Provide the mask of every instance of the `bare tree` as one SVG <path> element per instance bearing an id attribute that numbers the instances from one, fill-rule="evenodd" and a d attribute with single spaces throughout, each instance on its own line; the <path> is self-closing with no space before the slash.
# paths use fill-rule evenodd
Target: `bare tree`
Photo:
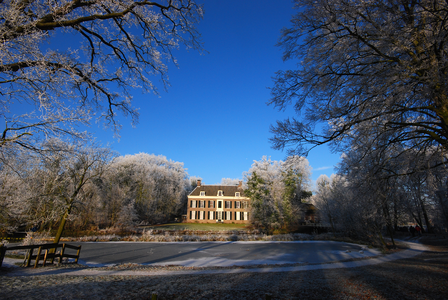
<path id="1" fill-rule="evenodd" d="M 68 143 L 55 139 L 51 139 L 38 147 L 44 151 L 46 155 L 40 155 L 40 153 L 21 148 L 17 152 L 17 157 L 10 157 L 6 162 L 10 164 L 0 163 L 0 206 L 2 210 L 0 217 L 0 231 L 12 231 L 20 225 L 28 227 L 38 225 L 43 229 L 58 224 L 59 228 L 55 238 L 55 242 L 59 241 L 65 227 L 66 222 L 83 210 L 88 210 L 84 207 L 91 204 L 92 192 L 91 186 L 94 181 L 100 179 L 110 164 L 114 154 L 109 148 L 101 148 L 93 144 L 85 145 L 78 143 Z"/>
<path id="2" fill-rule="evenodd" d="M 352 138 L 363 138 L 367 134 L 374 139 L 388 137 L 384 147 L 397 143 L 404 145 L 404 149 L 414 148 L 423 149 L 434 146 L 440 147 L 438 151 L 447 151 L 448 145 L 448 67 L 448 2 L 440 0 L 403 0 L 381 1 L 373 0 L 359 1 L 337 0 L 295 0 L 298 12 L 292 19 L 290 28 L 284 29 L 278 45 L 284 49 L 284 60 L 294 59 L 298 61 L 297 70 L 277 71 L 270 104 L 281 109 L 292 103 L 298 114 L 302 113 L 301 119 L 292 118 L 282 121 L 271 127 L 273 147 L 278 149 L 289 148 L 289 152 L 303 154 L 319 144 L 330 143 L 337 150 L 345 149 Z M 322 132 L 316 131 L 316 126 L 323 124 Z M 358 131 L 363 127 L 363 135 Z"/>
<path id="3" fill-rule="evenodd" d="M 82 206 L 87 196 L 86 190 L 86 186 L 94 180 L 102 177 L 105 171 L 109 166 L 115 154 L 109 148 L 101 148 L 94 146 L 87 147 L 74 144 L 70 145 L 63 145 L 66 151 L 59 151 L 60 148 L 59 141 L 52 141 L 44 146 L 50 149 L 57 148 L 51 152 L 54 154 L 49 158 L 44 158 L 43 162 L 46 167 L 53 175 L 46 185 L 40 186 L 35 186 L 35 190 L 40 188 L 41 192 L 36 194 L 37 198 L 45 198 L 56 199 L 60 204 L 59 226 L 53 242 L 58 243 L 62 235 L 73 208 L 77 206 Z"/>
<path id="4" fill-rule="evenodd" d="M 0 137 L 0 147 L 2 151 L 9 144 L 31 148 L 36 144 L 29 136 L 69 134 L 78 137 L 82 136 L 71 123 L 88 123 L 91 115 L 118 131 L 120 127 L 117 117 L 119 113 L 131 117 L 134 124 L 138 119 L 138 112 L 132 105 L 132 93 L 135 88 L 142 88 L 147 92 L 158 92 L 150 77 L 159 76 L 166 87 L 167 83 L 167 61 L 176 62 L 172 52 L 182 44 L 188 48 L 201 49 L 199 35 L 194 26 L 202 17 L 202 8 L 192 0 L 131 1 L 101 0 L 27 1 L 4 0 L 0 6 L 0 117 L 5 119 L 6 125 Z M 11 112 L 11 106 L 19 103 L 30 106 L 35 111 L 18 116 Z M 61 38 L 65 39 L 65 43 L 60 43 Z"/>

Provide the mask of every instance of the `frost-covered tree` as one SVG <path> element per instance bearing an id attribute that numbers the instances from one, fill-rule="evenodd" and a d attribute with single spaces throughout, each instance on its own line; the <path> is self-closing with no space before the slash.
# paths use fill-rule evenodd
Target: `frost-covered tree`
<path id="1" fill-rule="evenodd" d="M 268 231 L 273 228 L 292 224 L 297 217 L 300 207 L 301 201 L 308 193 L 310 174 L 310 167 L 307 159 L 303 157 L 289 157 L 284 161 L 274 161 L 265 156 L 259 161 L 254 161 L 249 171 L 244 174 L 245 182 L 245 194 L 251 198 L 252 221 L 260 225 Z"/>
<path id="2" fill-rule="evenodd" d="M 429 177 L 429 184 L 430 188 L 434 195 L 435 211 L 434 215 L 435 225 L 440 228 L 441 227 L 448 227 L 448 169 L 442 166 L 438 172 L 432 171 L 432 173 Z"/>
<path id="3" fill-rule="evenodd" d="M 135 207 L 139 220 L 150 224 L 169 221 L 172 217 L 181 213 L 187 200 L 186 195 L 190 188 L 190 184 L 187 172 L 182 163 L 169 160 L 164 156 L 158 156 L 144 153 L 140 153 L 135 155 L 129 155 L 118 157 L 113 163 L 111 167 L 114 173 L 111 180 L 119 185 L 121 189 L 126 189 L 126 197 L 134 202 Z"/>
<path id="4" fill-rule="evenodd" d="M 202 178 L 197 176 L 190 176 L 189 179 L 190 184 L 191 188 L 192 191 L 197 185 L 198 183 L 198 180 L 202 180 Z"/>
<path id="5" fill-rule="evenodd" d="M 194 49 L 201 49 L 201 43 L 195 26 L 203 14 L 202 8 L 192 0 L 125 1 L 105 0 L 22 1 L 4 0 L 0 5 L 0 117 L 6 122 L 0 138 L 0 151 L 9 146 L 19 146 L 34 149 L 40 136 L 70 134 L 75 137 L 85 137 L 75 127 L 79 122 L 88 123 L 92 116 L 116 130 L 120 127 L 117 118 L 119 113 L 131 117 L 133 123 L 137 122 L 138 112 L 132 105 L 132 92 L 138 87 L 147 92 L 158 92 L 150 77 L 158 76 L 167 87 L 167 62 L 176 63 L 173 53 L 181 45 Z M 21 116 L 12 110 L 12 106 L 21 104 L 32 109 Z"/>
<path id="6" fill-rule="evenodd" d="M 324 174 L 318 177 L 316 181 L 317 192 L 313 195 L 312 200 L 314 204 L 319 211 L 320 218 L 323 223 L 329 224 L 334 233 L 336 231 L 335 222 L 337 210 L 337 202 L 333 197 L 331 189 L 332 180 L 326 175 Z"/>
<path id="7" fill-rule="evenodd" d="M 114 153 L 107 148 L 92 147 L 88 147 L 77 145 L 69 145 L 63 152 L 56 149 L 52 151 L 56 157 L 45 158 L 44 163 L 56 168 L 51 171 L 56 175 L 50 187 L 44 186 L 46 190 L 38 196 L 43 197 L 49 197 L 58 200 L 61 205 L 60 209 L 61 213 L 58 230 L 55 236 L 54 242 L 58 243 L 63 233 L 66 223 L 70 216 L 72 210 L 78 206 L 82 206 L 85 199 L 89 197 L 86 190 L 86 186 L 102 176 L 112 160 Z M 54 148 L 52 144 L 48 146 Z"/>
<path id="8" fill-rule="evenodd" d="M 0 164 L 0 232 L 12 232 L 19 226 L 30 228 L 37 225 L 43 230 L 59 228 L 56 241 L 61 235 L 67 223 L 72 230 L 109 227 L 126 228 L 140 222 L 149 223 L 166 222 L 181 214 L 186 204 L 186 195 L 191 189 L 187 172 L 182 163 L 169 160 L 165 157 L 143 153 L 118 157 L 108 149 L 91 145 L 67 144 L 59 140 L 53 140 L 40 148 L 46 150 L 46 156 L 35 152 L 22 150 L 15 156 Z"/>
<path id="9" fill-rule="evenodd" d="M 363 1 L 331 0 L 295 0 L 297 13 L 292 19 L 290 28 L 284 29 L 278 44 L 284 51 L 283 59 L 297 61 L 297 69 L 277 72 L 270 103 L 282 110 L 291 103 L 301 118 L 293 118 L 278 122 L 271 129 L 275 136 L 271 140 L 275 149 L 289 148 L 290 153 L 304 154 L 317 145 L 329 143 L 338 150 L 350 148 L 352 139 L 370 137 L 388 141 L 380 146 L 387 148 L 399 143 L 404 149 L 413 148 L 421 151 L 436 146 L 439 151 L 447 152 L 448 146 L 448 22 L 448 3 L 442 0 L 388 1 L 369 0 Z M 323 128 L 320 133 L 316 128 Z"/>
<path id="10" fill-rule="evenodd" d="M 333 229 L 357 238 L 378 241 L 385 245 L 383 236 L 385 233 L 393 239 L 394 233 L 398 226 L 411 222 L 432 231 L 435 220 L 443 226 L 444 222 L 443 215 L 437 212 L 443 212 L 443 205 L 437 200 L 444 199 L 446 191 L 444 179 L 446 179 L 446 157 L 434 147 L 432 154 L 429 148 L 424 152 L 406 148 L 398 144 L 393 147 L 384 148 L 380 146 L 383 140 L 366 137 L 363 144 L 359 141 L 352 145 L 352 150 L 342 155 L 342 160 L 338 167 L 338 176 L 333 177 L 330 184 L 327 180 L 319 180 L 318 185 L 318 191 L 314 198 L 316 204 L 321 211 L 322 215 L 331 225 Z M 337 182 L 336 178 L 342 179 Z M 438 180 L 439 175 L 442 180 Z"/>
<path id="11" fill-rule="evenodd" d="M 226 178 L 222 178 L 221 181 L 221 185 L 235 185 L 237 186 L 241 180 L 239 179 Z"/>
<path id="12" fill-rule="evenodd" d="M 274 202 L 270 194 L 270 188 L 269 183 L 265 181 L 262 177 L 258 176 L 257 172 L 253 171 L 247 179 L 246 184 L 247 187 L 244 192 L 246 196 L 251 199 L 251 221 L 256 225 L 261 225 L 268 232 L 273 225 L 273 224 L 279 221 L 278 218 L 278 213 L 275 208 Z"/>
<path id="13" fill-rule="evenodd" d="M 2 215 L 1 226 L 6 229 L 20 225 L 31 226 L 38 225 L 42 228 L 58 225 L 58 230 L 55 237 L 57 243 L 61 237 L 67 221 L 72 220 L 90 204 L 91 190 L 90 186 L 96 180 L 102 177 L 115 154 L 108 148 L 102 148 L 94 145 L 68 144 L 60 140 L 53 139 L 40 146 L 46 155 L 41 155 L 35 152 L 21 149 L 18 158 L 9 158 L 6 162 L 1 164 L 1 177 L 7 180 L 2 180 L 2 190 L 0 198 L 0 204 L 4 210 Z M 8 188 L 12 182 L 16 185 L 14 189 Z"/>
<path id="14" fill-rule="evenodd" d="M 13 156 L 8 157 L 7 163 L 0 163 L 0 233 L 7 233 L 15 231 L 19 225 L 27 223 L 28 219 L 27 217 L 25 201 L 31 197 L 29 188 L 27 190 L 27 182 L 24 178 L 27 172 L 17 172 L 17 170 L 30 170 L 34 164 L 33 160 L 27 157 L 20 151 L 15 151 Z"/>

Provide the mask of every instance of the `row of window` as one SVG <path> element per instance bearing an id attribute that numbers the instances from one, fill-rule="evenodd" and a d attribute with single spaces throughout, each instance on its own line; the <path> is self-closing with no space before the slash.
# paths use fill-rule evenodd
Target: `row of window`
<path id="1" fill-rule="evenodd" d="M 238 211 L 234 212 L 228 211 L 190 211 L 190 219 L 193 220 L 244 220 L 248 220 L 249 216 L 249 212 L 242 212 Z"/>
<path id="2" fill-rule="evenodd" d="M 223 191 L 219 190 L 217 194 L 218 197 L 220 197 L 224 196 Z M 204 191 L 200 191 L 200 196 L 206 196 L 206 192 Z M 240 192 L 235 192 L 235 197 L 240 197 Z"/>
<path id="3" fill-rule="evenodd" d="M 207 200 L 191 200 L 190 205 L 191 208 L 205 208 L 207 203 L 209 209 L 210 208 L 222 208 L 223 202 L 224 202 L 224 208 L 231 209 L 229 208 L 241 209 L 239 208 L 246 209 L 248 208 L 248 201 L 223 201 L 218 200 L 217 203 L 217 207 L 215 207 L 215 201 L 213 200 L 205 201 Z"/>

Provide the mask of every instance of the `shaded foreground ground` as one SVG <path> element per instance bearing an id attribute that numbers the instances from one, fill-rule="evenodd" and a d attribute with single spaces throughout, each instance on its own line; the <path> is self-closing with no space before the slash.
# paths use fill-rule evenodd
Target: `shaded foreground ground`
<path id="1" fill-rule="evenodd" d="M 430 250 L 416 257 L 371 266 L 345 269 L 320 270 L 295 272 L 223 274 L 211 275 L 142 276 L 59 276 L 51 275 L 43 276 L 15 277 L 1 276 L 4 271 L 0 272 L 0 299 L 39 299 L 52 297 L 56 299 L 149 299 L 152 293 L 157 293 L 160 299 L 264 299 L 267 294 L 271 294 L 273 299 L 448 299 L 448 246 L 446 238 L 423 238 L 422 242 L 428 245 Z"/>

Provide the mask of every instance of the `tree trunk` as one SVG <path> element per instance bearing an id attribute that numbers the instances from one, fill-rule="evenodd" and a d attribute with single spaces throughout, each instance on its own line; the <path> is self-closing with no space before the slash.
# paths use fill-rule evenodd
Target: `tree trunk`
<path id="1" fill-rule="evenodd" d="M 388 225 L 387 226 L 389 233 L 394 249 L 396 248 L 396 245 L 394 241 L 393 234 L 392 226 Z"/>
<path id="2" fill-rule="evenodd" d="M 61 219 L 57 233 L 54 240 L 54 243 L 59 243 L 60 239 L 62 236 L 65 226 L 66 222 L 71 210 L 73 201 L 71 201 L 68 207 L 65 212 L 61 218 Z"/>
<path id="3" fill-rule="evenodd" d="M 386 227 L 388 231 L 390 237 L 394 248 L 396 247 L 393 236 L 394 233 L 393 226 L 389 210 L 388 209 L 387 203 L 384 203 L 383 206 L 383 210 L 384 216 L 386 220 Z"/>
<path id="4" fill-rule="evenodd" d="M 387 245 L 383 238 L 383 237 L 381 233 L 381 228 L 378 232 L 378 235 L 382 244 L 383 244 L 386 249 L 387 247 Z"/>
<path id="5" fill-rule="evenodd" d="M 427 228 L 428 233 L 431 227 L 427 212 L 426 208 L 422 199 L 421 198 L 419 199 L 421 207 Z M 422 229 L 423 231 L 423 226 Z"/>
<path id="6" fill-rule="evenodd" d="M 394 202 L 394 232 L 398 231 L 398 212 L 397 205 L 398 207 L 397 200 L 397 199 L 395 199 Z"/>

